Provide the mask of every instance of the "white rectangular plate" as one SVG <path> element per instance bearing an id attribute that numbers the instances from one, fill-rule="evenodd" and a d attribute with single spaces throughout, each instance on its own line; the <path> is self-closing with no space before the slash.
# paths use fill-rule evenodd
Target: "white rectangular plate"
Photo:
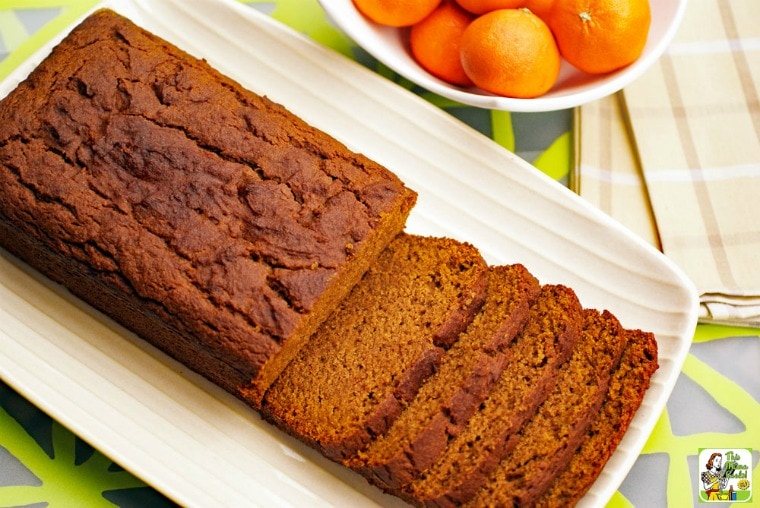
<path id="1" fill-rule="evenodd" d="M 584 306 L 611 309 L 626 327 L 653 330 L 659 343 L 660 367 L 627 435 L 582 504 L 603 506 L 628 473 L 662 411 L 685 359 L 696 323 L 697 295 L 692 285 L 671 262 L 580 198 L 487 138 L 424 101 L 344 57 L 315 43 L 253 10 L 230 1 L 134 0 L 104 3 L 148 29 L 209 62 L 250 89 L 280 102 L 302 118 L 392 169 L 421 196 L 408 224 L 409 232 L 453 237 L 476 244 L 490 263 L 523 263 L 543 282 L 564 283 L 576 290 Z M 0 257 L 0 376 L 23 395 L 114 460 L 180 504 L 191 506 L 403 506 L 399 500 L 378 492 L 357 475 L 329 461 L 260 420 L 254 411 L 129 333 L 2 251 Z M 0 98 L 6 95 L 51 49 L 46 46 L 0 85 Z"/>

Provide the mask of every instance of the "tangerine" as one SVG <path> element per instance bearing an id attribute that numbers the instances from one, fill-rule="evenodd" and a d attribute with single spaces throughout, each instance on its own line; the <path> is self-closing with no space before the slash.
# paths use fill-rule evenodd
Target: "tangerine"
<path id="1" fill-rule="evenodd" d="M 459 5 L 470 12 L 477 14 L 483 14 L 494 10 L 510 8 L 517 8 L 522 7 L 526 0 L 456 0 Z"/>
<path id="2" fill-rule="evenodd" d="M 525 0 L 523 6 L 524 7 L 530 10 L 544 21 L 547 21 L 549 12 L 555 0 Z"/>
<path id="3" fill-rule="evenodd" d="M 466 29 L 461 39 L 461 60 L 466 73 L 478 87 L 495 94 L 519 98 L 532 98 L 543 94 L 551 88 L 558 78 L 560 67 L 560 56 L 554 37 L 545 22 L 527 9 L 502 9 L 487 13 L 475 19 Z"/>
<path id="4" fill-rule="evenodd" d="M 420 21 L 426 17 L 440 4 L 441 0 L 353 0 L 354 4 L 359 11 L 368 18 L 376 23 L 388 26 L 399 27 L 410 26 Z"/>
<path id="5" fill-rule="evenodd" d="M 562 56 L 570 63 L 584 72 L 595 74 L 607 73 L 629 65 L 641 55 L 647 41 L 651 19 L 649 0 L 555 0 L 547 21 L 556 38 Z"/>
<path id="6" fill-rule="evenodd" d="M 475 16 L 462 8 L 454 2 L 444 1 L 426 18 L 411 27 L 409 35 L 412 54 L 419 64 L 434 76 L 453 84 L 465 86 L 472 85 L 471 81 L 464 71 L 460 57 L 460 43 L 463 32 Z"/>

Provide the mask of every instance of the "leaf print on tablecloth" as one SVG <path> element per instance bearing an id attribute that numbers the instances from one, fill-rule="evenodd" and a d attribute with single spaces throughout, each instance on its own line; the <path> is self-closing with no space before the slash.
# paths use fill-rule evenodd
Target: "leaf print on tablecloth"
<path id="1" fill-rule="evenodd" d="M 750 448 L 755 450 L 755 466 L 751 474 L 750 484 L 757 485 L 760 481 L 760 467 L 757 452 L 760 448 L 760 405 L 743 387 L 719 372 L 712 366 L 690 353 L 683 364 L 682 374 L 698 385 L 724 409 L 740 422 L 743 431 L 729 433 L 713 431 L 679 435 L 674 431 L 668 408 L 664 411 L 642 451 L 642 456 L 667 455 L 667 498 L 664 504 L 671 506 L 696 506 L 698 487 L 694 470 L 690 469 L 687 457 L 696 456 L 701 448 Z M 703 342 L 716 339 L 725 340 L 727 334 L 746 335 L 748 340 L 760 342 L 756 329 L 744 328 L 717 328 L 713 325 L 700 325 L 695 334 L 695 342 Z M 615 495 L 606 508 L 628 508 L 644 504 L 630 501 L 622 495 Z M 736 361 L 748 360 L 744 358 Z"/>
<path id="2" fill-rule="evenodd" d="M 74 499 L 79 506 L 115 506 L 102 495 L 108 491 L 139 488 L 144 488 L 145 484 L 129 473 L 119 468 L 109 459 L 97 451 L 92 451 L 87 458 L 77 464 L 77 451 L 83 444 L 78 438 L 53 420 L 51 436 L 53 456 L 49 456 L 36 440 L 0 405 L 0 428 L 4 429 L 0 437 L 0 445 L 21 462 L 41 482 L 35 485 L 18 485 L 0 486 L 0 498 L 5 506 L 20 506 L 38 503 L 47 503 L 51 506 L 69 506 Z"/>

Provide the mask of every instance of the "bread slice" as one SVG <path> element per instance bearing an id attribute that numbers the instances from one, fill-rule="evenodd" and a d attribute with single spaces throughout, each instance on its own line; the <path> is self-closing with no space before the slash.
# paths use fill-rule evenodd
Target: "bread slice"
<path id="1" fill-rule="evenodd" d="M 448 440 L 459 433 L 466 422 L 489 392 L 506 363 L 508 346 L 527 321 L 530 306 L 540 290 L 538 280 L 522 265 L 490 267 L 487 299 L 481 311 L 443 358 L 435 373 L 427 380 L 418 393 L 386 433 L 376 439 L 347 464 L 382 488 L 396 488 L 407 483 L 430 465 L 446 446 Z"/>
<path id="2" fill-rule="evenodd" d="M 424 379 L 432 373 L 442 354 L 468 325 L 484 302 L 487 286 L 487 266 L 474 246 L 453 240 L 402 234 L 391 243 L 361 281 L 272 385 L 265 395 L 262 407 L 264 417 L 286 431 L 316 448 L 329 458 L 343 460 L 353 455 L 374 437 L 385 432 L 401 411 L 404 405 L 413 398 Z"/>
<path id="3" fill-rule="evenodd" d="M 579 336 L 582 323 L 582 308 L 575 293 L 569 288 L 559 285 L 545 285 L 531 308 L 528 323 L 510 348 L 508 362 L 492 391 L 466 425 L 462 432 L 448 443 L 447 447 L 430 468 L 412 482 L 393 492 L 415 504 L 430 506 L 454 506 L 467 500 L 485 483 L 487 476 L 506 453 L 526 420 L 530 418 L 555 385 L 560 367 L 568 358 Z"/>
<path id="4" fill-rule="evenodd" d="M 639 330 L 626 330 L 627 345 L 620 362 L 610 381 L 606 397 L 598 416 L 591 424 L 578 451 L 573 457 L 568 466 L 561 472 L 548 489 L 536 503 L 538 507 L 562 508 L 575 505 L 594 483 L 610 457 L 622 439 L 639 407 L 650 384 L 651 378 L 658 367 L 658 347 L 653 334 Z"/>
<path id="5" fill-rule="evenodd" d="M 590 424 L 596 416 L 607 392 L 612 372 L 617 366 L 626 343 L 619 321 L 610 313 L 589 309 L 584 311 L 584 329 L 569 361 L 563 365 L 553 391 L 519 433 L 515 447 L 499 464 L 489 476 L 486 483 L 465 506 L 475 507 L 488 506 L 529 506 L 543 494 L 560 471 L 566 467 L 583 439 Z"/>

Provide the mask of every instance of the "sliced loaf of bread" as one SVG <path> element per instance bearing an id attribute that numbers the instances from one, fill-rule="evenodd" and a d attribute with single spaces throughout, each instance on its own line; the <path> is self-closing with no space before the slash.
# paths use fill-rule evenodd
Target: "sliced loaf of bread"
<path id="1" fill-rule="evenodd" d="M 598 476 L 622 439 L 642 401 L 644 395 L 650 384 L 651 377 L 658 367 L 657 356 L 657 344 L 653 334 L 639 330 L 626 330 L 627 344 L 619 365 L 611 378 L 606 397 L 599 414 L 589 428 L 580 447 L 568 465 L 559 475 L 536 503 L 538 507 L 562 508 L 575 505 L 587 492 Z"/>
<path id="2" fill-rule="evenodd" d="M 489 270 L 489 285 L 485 304 L 468 328 L 445 355 L 435 373 L 431 375 L 386 434 L 379 437 L 346 464 L 362 474 L 371 482 L 383 488 L 397 488 L 407 483 L 428 467 L 445 448 L 448 440 L 459 433 L 469 418 L 488 394 L 506 364 L 508 347 L 528 319 L 530 306 L 540 291 L 540 284 L 523 265 L 493 266 Z"/>
<path id="3" fill-rule="evenodd" d="M 510 348 L 508 362 L 491 392 L 468 422 L 462 432 L 450 441 L 446 449 L 425 472 L 408 484 L 392 492 L 416 505 L 431 506 L 456 506 L 466 501 L 484 484 L 489 473 L 509 451 L 510 437 L 517 435 L 525 422 L 532 416 L 554 387 L 560 367 L 568 359 L 579 336 L 582 323 L 582 308 L 575 293 L 569 288 L 559 285 L 545 285 L 530 310 L 529 319 L 522 331 Z"/>
<path id="4" fill-rule="evenodd" d="M 618 321 L 611 313 L 588 309 L 584 311 L 584 328 L 569 361 L 561 367 L 557 383 L 549 396 L 519 433 L 515 447 L 499 464 L 489 476 L 486 483 L 465 506 L 473 507 L 492 506 L 530 506 L 544 493 L 558 473 L 566 467 L 582 441 L 590 424 L 597 415 L 607 391 L 612 372 L 617 366 L 625 346 L 625 337 Z"/>
<path id="5" fill-rule="evenodd" d="M 297 438 L 313 446 L 331 459 L 340 461 L 354 455 L 374 437 L 385 432 L 433 371 L 442 354 L 466 328 L 483 305 L 488 282 L 488 269 L 479 252 L 472 245 L 449 239 L 402 234 L 390 244 L 360 282 L 327 320 L 266 392 L 262 406 L 263 416 Z"/>

